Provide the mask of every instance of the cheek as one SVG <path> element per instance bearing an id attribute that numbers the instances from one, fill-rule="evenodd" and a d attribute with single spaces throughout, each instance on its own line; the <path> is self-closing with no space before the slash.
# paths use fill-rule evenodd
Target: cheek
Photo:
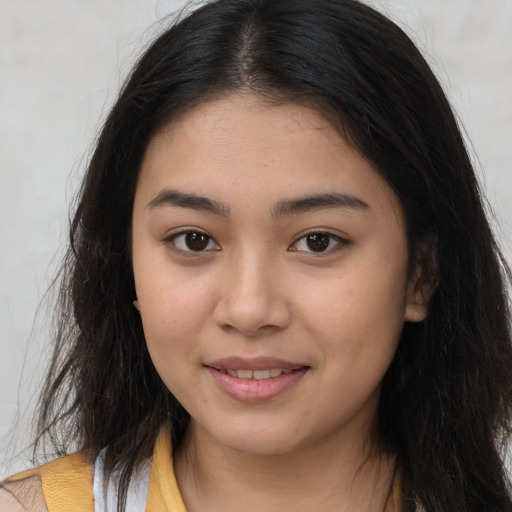
<path id="1" fill-rule="evenodd" d="M 152 286 L 143 287 L 138 291 L 143 325 L 148 342 L 166 343 L 171 341 L 176 342 L 182 338 L 187 339 L 200 329 L 211 307 L 211 297 L 206 292 L 204 287 L 181 286 L 177 283 L 172 283 L 165 287 L 161 281 Z"/>
<path id="2" fill-rule="evenodd" d="M 162 280 L 153 286 L 146 288 L 142 287 L 140 292 L 141 316 L 147 347 L 155 368 L 168 389 L 177 394 L 184 393 L 181 389 L 181 383 L 185 381 L 191 384 L 195 376 L 188 371 L 190 366 L 185 365 L 184 361 L 191 363 L 198 361 L 197 346 L 198 333 L 204 318 L 201 313 L 202 303 L 190 288 L 180 291 L 178 286 L 162 286 Z"/>
<path id="3" fill-rule="evenodd" d="M 158 370 L 158 362 L 164 360 L 171 365 L 175 355 L 179 358 L 182 354 L 190 356 L 197 345 L 198 335 L 210 316 L 215 299 L 207 279 L 196 272 L 171 272 L 167 266 L 147 266 L 138 273 L 135 267 L 137 295 L 140 305 L 141 315 L 146 341 L 152 358 Z"/>
<path id="4" fill-rule="evenodd" d="M 307 298 L 303 302 L 305 311 L 310 311 L 307 315 L 312 319 L 316 319 L 318 324 L 326 326 L 330 325 L 339 330 L 340 325 L 347 329 L 351 327 L 376 327 L 378 323 L 382 329 L 388 323 L 391 329 L 396 329 L 396 323 L 402 324 L 404 316 L 406 301 L 406 293 L 405 278 L 402 271 L 393 274 L 372 270 L 370 265 L 360 269 L 355 268 L 337 275 L 321 283 L 311 283 L 310 287 L 302 286 L 301 295 Z"/>
<path id="5" fill-rule="evenodd" d="M 324 282 L 322 286 L 312 286 L 303 305 L 303 318 L 313 335 L 323 346 L 325 359 L 336 359 L 351 372 L 364 367 L 376 365 L 385 369 L 393 357 L 403 326 L 406 302 L 406 291 L 405 280 L 406 258 L 402 257 L 394 261 L 385 261 L 370 257 L 366 260 L 361 257 L 357 264 L 346 267 L 344 271 Z"/>

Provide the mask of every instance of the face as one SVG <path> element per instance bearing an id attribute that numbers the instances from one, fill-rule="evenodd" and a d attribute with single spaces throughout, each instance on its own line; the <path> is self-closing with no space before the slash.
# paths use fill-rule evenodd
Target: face
<path id="1" fill-rule="evenodd" d="M 151 141 L 142 166 L 133 209 L 133 267 L 139 308 L 150 355 L 162 380 L 191 415 L 191 431 L 222 446 L 253 453 L 274 454 L 304 450 L 321 442 L 339 443 L 342 439 L 362 440 L 374 423 L 381 380 L 395 353 L 404 321 L 421 321 L 425 310 L 410 276 L 404 216 L 400 202 L 380 174 L 315 111 L 295 104 L 269 105 L 251 95 L 232 95 L 200 104 L 161 130 Z"/>

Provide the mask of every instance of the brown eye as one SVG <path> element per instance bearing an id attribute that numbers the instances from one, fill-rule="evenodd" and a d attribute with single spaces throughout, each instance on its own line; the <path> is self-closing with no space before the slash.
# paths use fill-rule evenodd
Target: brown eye
<path id="1" fill-rule="evenodd" d="M 311 234 L 306 237 L 306 242 L 307 246 L 311 251 L 316 252 L 322 252 L 326 250 L 329 246 L 331 239 L 330 235 L 323 233 L 317 233 L 315 234 Z"/>
<path id="2" fill-rule="evenodd" d="M 193 251 L 201 251 L 207 248 L 210 239 L 211 238 L 202 233 L 190 232 L 185 235 L 185 243 L 188 248 Z"/>
<path id="3" fill-rule="evenodd" d="M 185 232 L 177 233 L 168 239 L 167 243 L 172 249 L 172 247 L 179 252 L 186 253 L 192 253 L 207 252 L 220 250 L 220 247 L 211 237 L 204 233 L 199 231 L 183 231 Z"/>
<path id="4" fill-rule="evenodd" d="M 349 241 L 331 233 L 327 232 L 312 232 L 303 236 L 290 246 L 289 250 L 312 254 L 325 255 L 333 254 L 342 249 L 350 243 Z"/>

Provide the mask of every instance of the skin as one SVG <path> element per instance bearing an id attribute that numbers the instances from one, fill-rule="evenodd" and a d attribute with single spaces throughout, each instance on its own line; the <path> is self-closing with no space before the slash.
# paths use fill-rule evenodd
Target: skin
<path id="1" fill-rule="evenodd" d="M 41 485 L 41 479 L 37 476 L 33 476 L 14 482 L 0 483 L 0 512 L 47 512 Z"/>
<path id="2" fill-rule="evenodd" d="M 304 509 L 383 511 L 392 480 L 393 458 L 371 443 L 381 380 L 393 357 L 405 321 L 421 321 L 427 315 L 424 294 L 409 266 L 404 215 L 400 201 L 378 172 L 314 110 L 292 103 L 270 105 L 255 95 L 239 93 L 213 99 L 190 110 L 158 132 L 149 145 L 140 173 L 133 210 L 133 265 L 137 294 L 136 306 L 140 311 L 149 351 L 160 377 L 192 416 L 188 431 L 174 458 L 176 476 L 188 510 L 261 510 Z M 302 368 L 301 377 L 275 397 L 253 403 L 231 397 L 213 379 L 212 361 L 234 356 L 244 359 L 274 357 Z M 323 196 L 314 207 L 298 206 L 297 198 Z M 340 194 L 346 204 L 325 204 L 325 194 Z M 211 202 L 189 201 L 175 192 L 203 197 Z M 190 238 L 201 239 L 201 250 L 191 250 Z M 320 232 L 320 248 L 311 232 Z"/>

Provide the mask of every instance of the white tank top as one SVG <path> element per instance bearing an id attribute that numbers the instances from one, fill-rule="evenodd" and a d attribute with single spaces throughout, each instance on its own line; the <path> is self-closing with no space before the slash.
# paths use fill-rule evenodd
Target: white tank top
<path id="1" fill-rule="evenodd" d="M 117 476 L 114 472 L 106 483 L 104 476 L 104 459 L 106 450 L 104 448 L 95 460 L 93 478 L 94 512 L 117 512 Z M 151 466 L 151 460 L 148 460 L 133 474 L 129 484 L 125 512 L 145 512 Z"/>

